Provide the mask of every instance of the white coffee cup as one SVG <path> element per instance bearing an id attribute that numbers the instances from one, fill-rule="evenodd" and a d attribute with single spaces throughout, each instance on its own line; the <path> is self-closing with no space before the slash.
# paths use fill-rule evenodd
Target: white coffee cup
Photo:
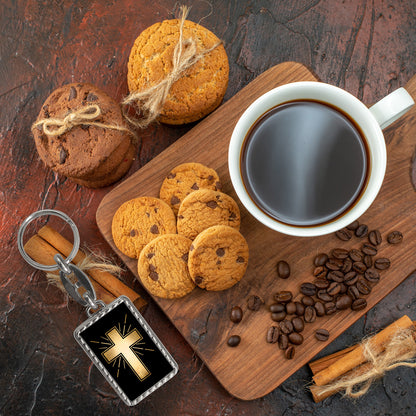
<path id="1" fill-rule="evenodd" d="M 289 235 L 300 236 L 317 236 L 334 232 L 348 225 L 361 216 L 370 206 L 376 197 L 380 189 L 384 178 L 386 167 L 386 146 L 382 130 L 407 112 L 414 103 L 413 99 L 404 88 L 399 88 L 369 108 L 354 96 L 344 90 L 334 86 L 320 82 L 296 82 L 278 87 L 266 93 L 251 104 L 239 119 L 233 131 L 229 146 L 228 160 L 230 177 L 235 190 L 241 202 L 254 217 L 269 228 Z M 366 141 L 369 160 L 369 169 L 366 186 L 353 206 L 334 219 L 322 224 L 301 226 L 284 223 L 267 214 L 251 198 L 244 183 L 241 171 L 241 156 L 244 142 L 251 128 L 260 117 L 272 109 L 282 104 L 295 101 L 309 101 L 317 101 L 337 109 L 346 114 L 358 126 Z"/>

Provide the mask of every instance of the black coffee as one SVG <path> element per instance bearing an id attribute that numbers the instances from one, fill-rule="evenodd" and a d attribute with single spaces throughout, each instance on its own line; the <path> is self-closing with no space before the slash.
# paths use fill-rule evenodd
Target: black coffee
<path id="1" fill-rule="evenodd" d="M 264 212 L 276 220 L 290 225 L 309 226 L 325 223 L 339 216 L 355 203 L 364 188 L 368 174 L 369 165 L 366 144 L 355 124 L 348 117 L 329 105 L 314 101 L 294 101 L 274 107 L 257 120 L 245 138 L 241 154 L 241 172 L 244 184 L 253 201 Z"/>

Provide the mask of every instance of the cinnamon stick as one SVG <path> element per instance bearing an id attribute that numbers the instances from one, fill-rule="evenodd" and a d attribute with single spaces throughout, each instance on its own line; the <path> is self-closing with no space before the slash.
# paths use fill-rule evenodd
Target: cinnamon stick
<path id="1" fill-rule="evenodd" d="M 321 386 L 329 383 L 351 370 L 356 368 L 365 362 L 366 360 L 364 355 L 362 346 L 358 344 L 358 346 L 336 360 L 326 368 L 320 371 L 313 376 L 313 380 L 317 386 Z M 405 315 L 372 337 L 372 347 L 375 354 L 383 351 L 385 345 L 397 330 L 402 329 L 411 328 L 413 325 L 412 319 Z"/>
<path id="2" fill-rule="evenodd" d="M 123 295 L 127 296 L 139 310 L 143 310 L 148 303 L 132 289 L 110 273 L 96 269 L 91 269 L 87 271 L 91 278 L 101 285 L 116 297 Z M 69 255 L 73 247 L 72 243 L 64 238 L 61 234 L 51 227 L 46 225 L 38 231 L 38 235 L 40 236 L 52 246 L 59 251 L 66 257 Z M 77 264 L 86 258 L 86 254 L 79 250 L 73 261 L 76 265 Z"/>
<path id="3" fill-rule="evenodd" d="M 25 243 L 24 248 L 28 255 L 34 260 L 39 263 L 47 265 L 51 265 L 55 264 L 54 257 L 57 254 L 62 254 L 44 240 L 38 235 L 34 235 Z M 98 283 L 92 280 L 91 282 L 98 298 L 102 300 L 106 303 L 110 303 L 115 300 L 116 297 L 108 291 Z M 50 273 L 54 274 L 59 275 L 59 271 L 53 271 Z"/>
<path id="4" fill-rule="evenodd" d="M 344 356 L 349 352 L 356 348 L 357 346 L 358 345 L 354 345 L 340 351 L 338 351 L 330 355 L 323 357 L 308 364 L 311 370 L 313 375 L 325 369 L 336 361 Z"/>

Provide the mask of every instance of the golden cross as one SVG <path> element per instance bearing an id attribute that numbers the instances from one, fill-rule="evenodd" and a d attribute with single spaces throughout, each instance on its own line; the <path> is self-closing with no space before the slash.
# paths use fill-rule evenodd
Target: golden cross
<path id="1" fill-rule="evenodd" d="M 138 331 L 134 329 L 124 336 L 115 327 L 106 333 L 109 340 L 114 344 L 105 350 L 102 354 L 109 364 L 110 363 L 121 355 L 140 380 L 142 380 L 147 377 L 150 373 L 149 371 L 140 359 L 136 355 L 132 348 L 136 343 L 142 339 L 142 337 Z"/>

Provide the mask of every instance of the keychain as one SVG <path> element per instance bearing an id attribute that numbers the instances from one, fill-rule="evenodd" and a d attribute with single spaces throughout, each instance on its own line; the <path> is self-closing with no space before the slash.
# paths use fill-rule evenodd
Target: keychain
<path id="1" fill-rule="evenodd" d="M 80 241 L 78 229 L 70 217 L 60 211 L 48 209 L 35 212 L 28 216 L 21 225 L 18 232 L 18 248 L 25 261 L 35 268 L 46 271 L 58 270 L 63 285 L 70 296 L 85 308 L 89 318 L 75 329 L 74 336 L 76 340 L 123 401 L 130 406 L 135 405 L 172 378 L 178 371 L 178 366 L 170 354 L 127 296 L 121 296 L 111 303 L 107 305 L 101 300 L 96 299 L 95 291 L 87 275 L 75 265 L 71 263 L 78 252 Z M 68 257 L 64 259 L 59 253 L 54 256 L 55 265 L 44 265 L 34 261 L 24 250 L 23 237 L 28 224 L 37 218 L 50 215 L 56 216 L 63 220 L 71 227 L 73 234 L 73 248 Z M 84 290 L 83 294 L 80 289 Z"/>

